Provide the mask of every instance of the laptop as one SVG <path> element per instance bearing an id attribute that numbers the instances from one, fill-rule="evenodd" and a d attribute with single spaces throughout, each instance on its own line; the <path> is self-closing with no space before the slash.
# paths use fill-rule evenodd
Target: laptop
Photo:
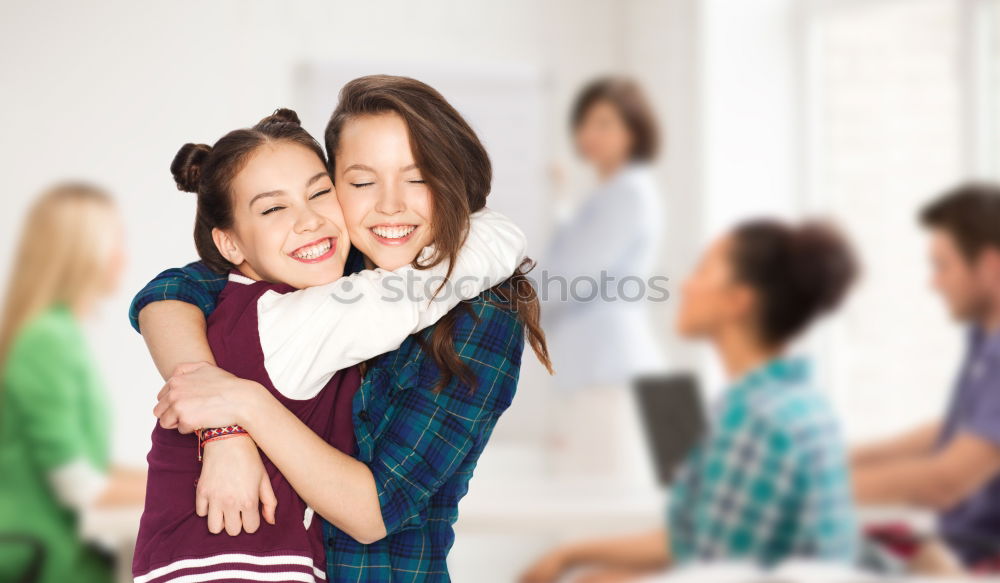
<path id="1" fill-rule="evenodd" d="M 707 425 L 705 408 L 696 377 L 689 373 L 665 374 L 641 376 L 633 381 L 636 399 L 659 484 L 666 486 L 672 482 L 675 473 L 692 447 L 696 445 L 706 431 Z"/>

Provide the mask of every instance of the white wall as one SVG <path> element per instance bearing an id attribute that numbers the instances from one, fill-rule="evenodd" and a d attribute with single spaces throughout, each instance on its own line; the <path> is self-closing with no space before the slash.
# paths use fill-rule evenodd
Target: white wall
<path id="1" fill-rule="evenodd" d="M 765 214 L 790 215 L 799 209 L 797 141 L 798 93 L 796 71 L 796 42 L 792 0 L 760 0 L 753 2 L 734 2 L 730 0 L 708 0 L 702 3 L 703 69 L 705 122 L 704 155 L 706 211 L 703 224 L 705 233 L 711 235 L 727 228 L 736 220 Z"/>
<path id="2" fill-rule="evenodd" d="M 798 39 L 796 33 L 797 5 L 791 0 L 759 0 L 751 3 L 734 0 L 631 0 L 625 9 L 627 34 L 625 67 L 645 82 L 665 118 L 667 135 L 666 159 L 659 173 L 667 195 L 667 230 L 660 271 L 670 277 L 672 298 L 659 311 L 671 360 L 676 367 L 702 371 L 709 393 L 720 389 L 723 381 L 716 362 L 703 346 L 681 340 L 671 333 L 682 283 L 708 242 L 740 219 L 764 215 L 793 216 L 801 211 L 800 94 Z"/>
<path id="3" fill-rule="evenodd" d="M 705 165 L 702 147 L 705 109 L 702 98 L 705 90 L 702 80 L 703 50 L 699 24 L 703 17 L 701 0 L 631 0 L 625 6 L 625 70 L 643 82 L 663 125 L 664 143 L 657 171 L 660 185 L 665 197 L 665 228 L 658 272 L 668 277 L 671 300 L 655 305 L 652 311 L 671 366 L 692 370 L 700 365 L 700 351 L 690 343 L 682 341 L 672 331 L 678 305 L 680 285 L 702 249 L 702 224 L 706 210 L 704 201 Z"/>

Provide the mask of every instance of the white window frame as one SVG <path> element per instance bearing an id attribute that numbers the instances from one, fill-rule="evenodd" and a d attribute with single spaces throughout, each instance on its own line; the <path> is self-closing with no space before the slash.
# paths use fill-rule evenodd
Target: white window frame
<path id="1" fill-rule="evenodd" d="M 960 11 L 957 34 L 962 44 L 959 52 L 960 66 L 959 90 L 961 109 L 962 172 L 969 178 L 1000 180 L 1000 82 L 990 77 L 1000 73 L 1000 0 L 953 0 Z M 798 70 L 799 88 L 799 128 L 798 133 L 800 210 L 807 215 L 823 214 L 830 208 L 822 184 L 825 157 L 822 118 L 823 105 L 820 74 L 821 38 L 824 20 L 832 15 L 854 10 L 864 10 L 878 3 L 903 2 L 907 0 L 803 0 L 798 6 L 795 42 L 799 48 Z M 818 361 L 816 374 L 821 385 L 829 388 L 834 398 L 845 388 L 844 380 L 837 377 L 839 354 L 838 345 L 845 335 L 836 317 L 830 325 L 808 339 L 809 352 L 830 355 Z"/>
<path id="2" fill-rule="evenodd" d="M 997 62 L 1000 58 L 996 47 L 1000 47 L 1000 0 L 950 0 L 958 4 L 960 11 L 958 38 L 962 39 L 959 88 L 962 105 L 962 134 L 964 171 L 971 178 L 1000 180 L 1000 94 L 997 82 L 991 78 L 1000 68 Z M 817 78 L 819 55 L 819 34 L 823 19 L 833 13 L 869 8 L 876 3 L 901 2 L 906 0 L 806 0 L 802 5 L 799 21 L 800 68 L 802 115 L 801 133 L 803 209 L 810 211 L 823 209 L 822 190 L 818 185 L 821 175 L 822 163 L 820 113 L 822 107 L 820 83 Z"/>

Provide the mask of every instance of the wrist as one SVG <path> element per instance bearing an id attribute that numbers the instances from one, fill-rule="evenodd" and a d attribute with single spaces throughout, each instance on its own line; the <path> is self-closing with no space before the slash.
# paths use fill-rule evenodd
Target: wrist
<path id="1" fill-rule="evenodd" d="M 239 425 L 234 424 L 222 427 L 199 429 L 197 432 L 198 446 L 197 453 L 199 462 L 203 460 L 203 453 L 206 446 L 213 443 L 230 439 L 238 436 L 247 435 L 246 429 Z"/>
<path id="2" fill-rule="evenodd" d="M 223 442 L 223 441 L 232 440 L 239 438 L 249 438 L 249 433 L 235 433 L 207 439 L 202 442 L 202 449 L 206 451 L 215 444 Z"/>
<path id="3" fill-rule="evenodd" d="M 262 412 L 266 409 L 268 402 L 267 397 L 270 397 L 270 393 L 261 385 L 255 381 L 243 380 L 243 385 L 236 409 L 236 423 L 244 428 L 249 432 L 259 421 L 265 414 Z"/>

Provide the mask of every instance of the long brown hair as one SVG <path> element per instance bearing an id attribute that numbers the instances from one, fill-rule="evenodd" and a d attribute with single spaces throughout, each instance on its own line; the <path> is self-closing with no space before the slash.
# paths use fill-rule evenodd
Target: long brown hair
<path id="1" fill-rule="evenodd" d="M 425 264 L 412 263 L 415 268 L 426 269 L 447 259 L 452 266 L 468 232 L 470 214 L 484 207 L 491 189 L 492 169 L 489 157 L 479 138 L 458 112 L 434 88 L 412 78 L 386 75 L 372 75 L 358 78 L 346 84 L 340 92 L 338 104 L 326 128 L 325 139 L 331 172 L 333 177 L 341 133 L 345 124 L 354 117 L 390 113 L 398 114 L 406 123 L 410 136 L 410 146 L 416 163 L 432 194 L 433 218 L 431 228 L 436 254 Z M 540 306 L 536 291 L 526 274 L 534 267 L 534 261 L 526 258 L 510 279 L 492 288 L 498 300 L 490 302 L 514 312 L 525 328 L 526 338 L 538 358 L 551 374 L 552 369 L 544 334 L 540 324 Z M 452 310 L 433 328 L 427 349 L 443 374 L 433 390 L 439 392 L 456 376 L 474 389 L 475 378 L 470 368 L 462 362 L 454 347 L 453 332 L 460 310 Z"/>
<path id="2" fill-rule="evenodd" d="M 238 129 L 227 133 L 213 145 L 186 143 L 177 153 L 170 167 L 178 189 L 182 191 L 197 193 L 198 198 L 194 234 L 196 248 L 202 261 L 215 272 L 224 273 L 235 267 L 221 253 L 216 246 L 212 234 L 213 228 L 228 229 L 233 226 L 233 202 L 230 189 L 233 180 L 243 168 L 253 152 L 262 145 L 282 141 L 301 145 L 309 149 L 325 162 L 325 156 L 319 144 L 301 125 L 297 113 L 288 109 L 279 109 L 250 128 Z"/>

